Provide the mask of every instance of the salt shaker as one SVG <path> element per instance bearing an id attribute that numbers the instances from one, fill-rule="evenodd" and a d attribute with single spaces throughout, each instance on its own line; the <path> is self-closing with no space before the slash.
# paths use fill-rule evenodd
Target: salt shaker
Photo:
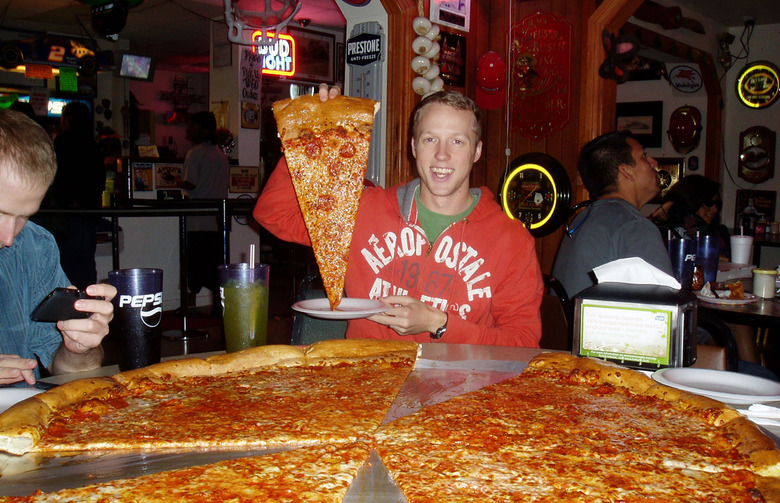
<path id="1" fill-rule="evenodd" d="M 778 270 L 772 269 L 757 269 L 753 269 L 753 293 L 759 297 L 766 299 L 771 299 L 775 297 L 776 288 L 775 284 L 778 273 Z"/>

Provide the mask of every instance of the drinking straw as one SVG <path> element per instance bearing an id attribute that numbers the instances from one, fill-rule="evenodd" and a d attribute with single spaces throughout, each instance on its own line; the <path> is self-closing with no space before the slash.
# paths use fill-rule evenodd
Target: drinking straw
<path id="1" fill-rule="evenodd" d="M 250 255 L 249 268 L 253 270 L 255 263 L 255 246 L 254 244 L 250 244 Z"/>

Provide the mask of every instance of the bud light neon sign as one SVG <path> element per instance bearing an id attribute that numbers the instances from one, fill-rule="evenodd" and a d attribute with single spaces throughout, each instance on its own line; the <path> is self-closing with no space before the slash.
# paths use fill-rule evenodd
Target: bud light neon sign
<path id="1" fill-rule="evenodd" d="M 267 75 L 286 76 L 290 76 L 294 75 L 296 70 L 295 59 L 295 40 L 289 35 L 283 34 L 279 34 L 276 43 L 270 46 L 253 46 L 252 51 L 260 55 L 262 59 L 262 74 Z M 257 30 L 252 33 L 252 40 L 255 40 L 263 35 L 263 31 Z M 274 32 L 267 32 L 266 37 L 274 37 Z"/>

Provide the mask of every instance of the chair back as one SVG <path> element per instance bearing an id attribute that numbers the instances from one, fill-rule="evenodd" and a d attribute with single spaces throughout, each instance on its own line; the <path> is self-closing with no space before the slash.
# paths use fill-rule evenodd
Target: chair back
<path id="1" fill-rule="evenodd" d="M 738 351 L 735 337 L 730 327 L 716 315 L 711 314 L 705 310 L 699 309 L 697 313 L 697 321 L 698 329 L 706 330 L 712 337 L 717 346 L 697 346 L 697 362 L 692 366 L 703 368 L 712 368 L 722 370 L 737 371 Z M 715 350 L 721 350 L 719 355 L 715 354 Z"/>
<path id="2" fill-rule="evenodd" d="M 718 346 L 702 345 L 697 345 L 697 357 L 696 362 L 691 366 L 695 368 L 700 368 L 720 370 L 728 370 L 728 357 L 726 348 Z"/>
<path id="3" fill-rule="evenodd" d="M 572 351 L 571 326 L 571 315 L 570 300 L 562 284 L 555 277 L 548 275 L 543 275 L 545 289 L 540 309 L 542 325 L 542 335 L 539 346 L 544 349 L 550 349 Z"/>
<path id="4" fill-rule="evenodd" d="M 347 320 L 328 320 L 315 318 L 296 311 L 294 315 L 291 341 L 291 345 L 308 345 L 323 340 L 344 339 L 347 327 Z M 297 290 L 296 301 L 317 298 L 325 298 L 326 294 L 319 273 L 315 272 L 309 274 L 301 281 Z"/>

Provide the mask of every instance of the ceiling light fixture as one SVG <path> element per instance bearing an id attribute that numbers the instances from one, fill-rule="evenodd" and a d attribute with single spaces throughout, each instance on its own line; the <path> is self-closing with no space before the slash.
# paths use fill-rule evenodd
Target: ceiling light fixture
<path id="1" fill-rule="evenodd" d="M 228 39 L 232 42 L 240 45 L 263 46 L 276 45 L 277 39 L 273 36 L 266 33 L 279 33 L 293 18 L 301 8 L 300 0 L 224 0 L 225 6 L 225 18 L 228 29 Z M 243 33 L 245 29 L 262 31 L 263 35 L 253 39 L 245 39 Z M 274 11 L 272 3 L 279 7 Z M 240 2 L 243 8 L 238 7 Z"/>

